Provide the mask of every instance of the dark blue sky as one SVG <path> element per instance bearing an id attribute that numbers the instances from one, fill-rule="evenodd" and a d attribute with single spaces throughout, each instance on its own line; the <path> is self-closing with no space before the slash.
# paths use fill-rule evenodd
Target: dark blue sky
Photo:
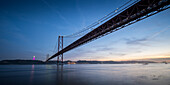
<path id="1" fill-rule="evenodd" d="M 58 35 L 66 35 L 71 34 L 80 30 L 94 22 L 117 8 L 123 4 L 128 0 L 0 0 L 0 60 L 7 59 L 32 59 L 33 56 L 36 56 L 36 60 L 37 59 L 45 60 L 48 53 L 51 55 L 55 53 L 53 51 L 57 41 Z M 65 54 L 64 54 L 66 61 L 67 59 L 76 60 L 82 59 L 91 60 L 117 60 L 136 59 L 141 58 L 160 57 L 165 56 L 170 57 L 170 47 L 168 43 L 170 43 L 169 37 L 170 35 L 169 25 L 170 19 L 169 14 L 170 16 L 170 11 L 169 9 L 165 11 L 151 17 L 147 19 L 134 24 L 119 31 L 80 47 Z M 67 38 L 68 39 L 64 39 L 64 46 L 68 45 L 76 39 L 72 38 L 71 39 Z"/>

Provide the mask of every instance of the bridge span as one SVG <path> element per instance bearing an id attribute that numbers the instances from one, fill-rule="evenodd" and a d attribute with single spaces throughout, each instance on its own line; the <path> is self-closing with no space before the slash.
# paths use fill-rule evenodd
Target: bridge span
<path id="1" fill-rule="evenodd" d="M 58 52 L 56 53 L 46 60 L 46 61 L 50 61 L 49 60 L 56 57 L 57 55 L 57 60 L 59 61 L 60 59 L 63 63 L 63 53 L 64 53 L 73 49 L 77 47 L 87 43 L 104 36 L 108 34 L 112 33 L 132 24 L 139 21 L 156 14 L 169 8 L 170 8 L 170 0 L 136 0 L 135 2 L 125 7 L 124 9 L 120 10 L 119 14 L 112 15 L 114 16 L 105 22 L 103 23 L 101 23 L 101 25 L 97 27 L 80 38 L 64 48 L 63 47 L 63 36 L 59 36 L 58 41 Z"/>

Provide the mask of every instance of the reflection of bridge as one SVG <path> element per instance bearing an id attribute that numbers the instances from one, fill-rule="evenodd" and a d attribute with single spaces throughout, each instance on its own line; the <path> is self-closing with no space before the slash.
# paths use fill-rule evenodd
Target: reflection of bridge
<path id="1" fill-rule="evenodd" d="M 167 9 L 170 8 L 169 3 L 170 5 L 170 0 L 138 0 L 136 1 L 122 9 L 123 10 L 118 11 L 115 15 L 106 19 L 107 21 L 103 23 L 98 22 L 100 26 L 97 27 L 74 42 L 63 49 L 63 36 L 59 36 L 58 41 L 58 52 L 49 58 L 48 57 L 47 61 L 57 56 L 58 62 L 60 57 L 63 62 L 63 53 L 64 53 L 79 46 L 89 42 L 93 40 L 97 39 L 108 34 L 116 31 L 134 23 L 144 19 L 158 13 Z"/>

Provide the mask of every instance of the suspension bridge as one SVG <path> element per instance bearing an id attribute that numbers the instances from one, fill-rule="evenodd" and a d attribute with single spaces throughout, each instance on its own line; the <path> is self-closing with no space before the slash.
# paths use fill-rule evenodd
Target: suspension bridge
<path id="1" fill-rule="evenodd" d="M 135 0 L 130 0 L 112 12 L 100 19 L 94 23 L 93 23 L 86 28 L 80 31 L 70 35 L 64 36 L 59 36 L 58 39 L 58 52 L 53 55 L 46 60 L 47 61 L 56 57 L 57 57 L 57 61 L 59 62 L 59 61 L 63 62 L 63 53 L 67 52 L 79 46 L 83 45 L 99 38 L 114 32 L 126 27 L 139 21 L 147 18 L 158 13 L 167 9 L 170 8 L 170 0 Z M 85 32 L 87 32 L 86 34 L 85 34 L 77 40 L 72 43 L 64 48 L 63 47 L 63 38 L 66 37 L 75 37 L 80 35 L 84 33 Z M 91 30 L 88 32 L 87 31 L 87 30 Z"/>

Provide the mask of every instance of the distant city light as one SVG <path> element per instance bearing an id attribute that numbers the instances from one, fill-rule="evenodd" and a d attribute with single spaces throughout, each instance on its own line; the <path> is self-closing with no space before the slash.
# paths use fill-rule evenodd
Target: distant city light
<path id="1" fill-rule="evenodd" d="M 33 60 L 35 60 L 35 56 L 33 56 Z"/>

